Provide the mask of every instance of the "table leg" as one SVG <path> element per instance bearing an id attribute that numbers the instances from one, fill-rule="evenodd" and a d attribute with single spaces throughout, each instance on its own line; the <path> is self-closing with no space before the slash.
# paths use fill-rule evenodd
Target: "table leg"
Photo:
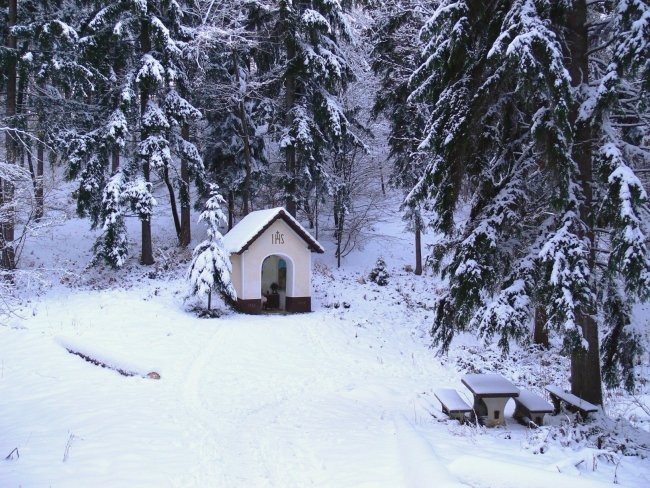
<path id="1" fill-rule="evenodd" d="M 482 398 L 478 396 L 474 396 L 474 402 L 473 407 L 475 415 L 480 418 L 480 417 L 484 417 L 488 415 L 488 412 L 487 407 Z"/>
<path id="2" fill-rule="evenodd" d="M 509 398 L 510 397 L 481 397 L 486 406 L 487 410 L 487 418 L 486 425 L 491 427 L 498 425 L 505 425 L 504 410 Z"/>

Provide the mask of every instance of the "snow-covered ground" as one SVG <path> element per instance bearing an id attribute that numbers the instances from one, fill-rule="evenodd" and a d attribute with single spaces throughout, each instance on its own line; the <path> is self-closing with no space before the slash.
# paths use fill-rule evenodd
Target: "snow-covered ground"
<path id="1" fill-rule="evenodd" d="M 577 425 L 564 415 L 552 417 L 542 429 L 530 430 L 512 420 L 513 402 L 506 407 L 507 427 L 488 429 L 447 420 L 433 394 L 437 388 L 453 387 L 469 398 L 459 379 L 467 371 L 499 371 L 518 385 L 542 391 L 540 380 L 567 381 L 567 363 L 557 356 L 525 351 L 507 361 L 466 337 L 455 343 L 448 357 L 439 358 L 431 348 L 427 332 L 438 283 L 431 278 L 417 278 L 403 268 L 412 261 L 411 239 L 398 222 L 381 224 L 381 234 L 364 249 L 347 257 L 343 270 L 334 269 L 331 248 L 315 262 L 313 314 L 248 316 L 232 313 L 217 319 L 199 319 L 184 310 L 183 298 L 186 288 L 180 268 L 153 273 L 134 264 L 111 279 L 111 272 L 85 271 L 90 240 L 83 238 L 86 223 L 73 220 L 29 244 L 24 259 L 45 265 L 58 284 L 43 288 L 0 327 L 0 487 L 311 487 L 431 487 L 454 486 L 493 487 L 596 487 L 614 483 L 629 487 L 650 487 L 650 461 L 642 456 L 623 456 L 614 441 L 647 457 L 648 437 L 643 430 L 625 426 L 613 441 L 605 439 L 599 449 L 589 443 L 599 425 L 615 425 L 615 417 L 601 418 L 598 424 Z M 365 279 L 379 253 L 386 259 L 391 276 L 389 285 L 381 288 Z M 128 376 L 91 364 L 69 350 L 136 375 Z M 173 242 L 157 258 L 174 253 Z M 607 409 L 621 411 L 614 397 Z M 67 267 L 76 273 L 64 274 L 51 271 Z M 160 380 L 145 376 L 157 371 Z M 174 257 L 188 260 L 189 252 Z"/>

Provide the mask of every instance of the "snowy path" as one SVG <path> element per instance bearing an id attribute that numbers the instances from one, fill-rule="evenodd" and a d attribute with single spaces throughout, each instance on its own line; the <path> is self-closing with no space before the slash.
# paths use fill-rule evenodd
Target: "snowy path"
<path id="1" fill-rule="evenodd" d="M 502 474 L 511 465 L 511 472 L 545 486 L 595 486 L 612 480 L 616 469 L 622 486 L 647 487 L 650 469 L 642 465 L 600 463 L 598 471 L 573 467 L 583 456 L 588 461 L 592 456 L 590 451 L 568 453 L 556 448 L 538 456 L 525 449 L 530 433 L 510 420 L 506 429 L 479 429 L 444 420 L 432 395 L 434 388 L 460 385 L 458 370 L 441 364 L 412 326 L 418 319 L 407 310 L 380 305 L 368 289 L 360 288 L 350 309 L 321 308 L 312 314 L 288 316 L 233 316 L 204 321 L 182 311 L 170 290 L 165 297 L 149 291 L 71 295 L 37 305 L 30 319 L 16 323 L 24 328 L 0 328 L 0 487 L 144 487 L 273 488 L 332 487 L 414 488 L 474 486 L 487 487 L 518 486 L 515 478 L 503 485 Z M 67 353 L 61 344 L 70 342 L 116 361 L 131 361 L 162 374 L 159 381 L 136 377 L 126 378 Z M 21 458 L 2 460 L 16 447 Z"/>
<path id="2" fill-rule="evenodd" d="M 183 391 L 187 413 L 197 420 L 204 434 L 197 443 L 200 450 L 196 471 L 195 483 L 217 478 L 225 486 L 401 486 L 405 481 L 400 459 L 393 413 L 386 410 L 387 404 L 382 398 L 391 398 L 394 405 L 402 403 L 398 393 L 380 385 L 383 366 L 372 355 L 370 365 L 362 362 L 358 344 L 350 344 L 342 331 L 333 334 L 330 326 L 322 320 L 305 324 L 301 317 L 269 317 L 236 321 L 220 326 L 205 345 L 189 369 Z M 324 343 L 323 334 L 339 339 L 339 344 Z"/>

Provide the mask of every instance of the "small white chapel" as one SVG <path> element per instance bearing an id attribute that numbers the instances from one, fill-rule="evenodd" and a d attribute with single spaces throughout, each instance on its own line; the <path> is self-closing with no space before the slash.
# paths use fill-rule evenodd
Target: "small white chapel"
<path id="1" fill-rule="evenodd" d="M 250 212 L 224 236 L 225 249 L 229 252 L 232 265 L 232 282 L 237 294 L 237 308 L 244 313 L 258 314 L 264 311 L 311 312 L 311 276 L 312 268 L 311 257 L 312 253 L 323 253 L 324 249 L 283 207 Z"/>

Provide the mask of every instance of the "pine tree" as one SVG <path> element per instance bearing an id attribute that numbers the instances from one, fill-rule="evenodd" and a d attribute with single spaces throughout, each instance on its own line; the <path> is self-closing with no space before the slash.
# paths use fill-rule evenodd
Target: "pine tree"
<path id="1" fill-rule="evenodd" d="M 206 170 L 212 179 L 222 187 L 228 189 L 229 211 L 228 222 L 234 223 L 235 199 L 239 199 L 242 205 L 241 212 L 245 216 L 250 210 L 251 200 L 256 191 L 262 178 L 269 177 L 266 161 L 263 138 L 255 134 L 257 113 L 254 101 L 250 103 L 236 102 L 232 111 L 214 111 L 207 116 L 211 138 L 206 148 Z"/>
<path id="2" fill-rule="evenodd" d="M 228 303 L 232 304 L 236 299 L 236 293 L 231 282 L 231 275 L 232 271 L 229 254 L 224 247 L 223 238 L 219 229 L 220 224 L 225 223 L 226 219 L 221 207 L 225 201 L 219 193 L 219 187 L 213 183 L 210 187 L 210 198 L 206 201 L 205 208 L 200 216 L 199 220 L 205 223 L 207 228 L 208 238 L 202 242 L 194 249 L 193 257 L 188 274 L 188 278 L 190 286 L 190 296 L 208 296 L 207 311 L 211 310 L 212 293 L 216 292 Z"/>
<path id="3" fill-rule="evenodd" d="M 65 117 L 61 114 L 72 112 L 72 103 L 65 100 L 64 92 L 71 98 L 87 92 L 93 86 L 88 81 L 88 72 L 76 62 L 75 53 L 78 35 L 73 23 L 77 20 L 72 10 L 66 3 L 45 1 L 39 2 L 26 0 L 19 3 L 17 23 L 13 30 L 15 34 L 17 47 L 16 58 L 18 74 L 16 97 L 16 119 L 22 133 L 17 146 L 17 157 L 21 164 L 30 170 L 35 201 L 34 218 L 39 221 L 44 215 L 43 175 L 46 145 L 50 144 Z M 34 144 L 36 148 L 36 165 L 33 160 Z"/>
<path id="4" fill-rule="evenodd" d="M 86 23 L 82 53 L 88 65 L 92 66 L 101 85 L 98 89 L 100 113 L 90 130 L 70 139 L 67 150 L 71 164 L 69 175 L 79 180 L 78 207 L 80 214 L 90 214 L 93 227 L 102 226 L 104 233 L 95 247 L 110 265 L 120 266 L 124 259 L 115 260 L 114 256 L 125 256 L 126 247 L 110 249 L 111 245 L 125 246 L 124 232 L 123 216 L 128 207 L 139 209 L 138 216 L 142 223 L 142 264 L 153 264 L 153 254 L 150 221 L 155 200 L 151 194 L 152 173 L 158 176 L 167 188 L 172 216 L 179 243 L 187 241 L 189 234 L 188 212 L 189 204 L 188 178 L 190 173 L 200 177 L 202 173 L 202 161 L 197 148 L 189 139 L 188 128 L 191 122 L 201 117 L 200 112 L 179 93 L 186 91 L 187 82 L 184 65 L 184 49 L 191 32 L 183 26 L 181 4 L 173 0 L 139 2 L 134 0 L 127 0 L 96 9 Z M 179 216 L 176 195 L 177 187 L 180 191 L 183 220 Z M 140 139 L 137 145 L 127 144 L 136 133 Z M 121 207 L 114 206 L 116 201 L 123 202 Z M 182 160 L 180 172 L 176 164 Z"/>
<path id="5" fill-rule="evenodd" d="M 603 360 L 603 376 L 608 386 L 616 386 L 622 383 L 630 390 L 634 387 L 635 357 L 642 352 L 640 338 L 631 321 L 631 309 L 637 299 L 647 300 L 650 292 L 648 253 L 646 242 L 647 228 L 643 216 L 647 209 L 648 198 L 643 185 L 634 172 L 635 168 L 647 168 L 650 161 L 650 153 L 643 143 L 650 135 L 650 119 L 647 108 L 650 103 L 650 6 L 641 1 L 618 1 L 612 5 L 594 6 L 594 25 L 591 32 L 596 60 L 591 66 L 594 77 L 591 89 L 583 98 L 579 117 L 592 125 L 598 138 L 594 148 L 594 174 L 602 186 L 596 187 L 595 200 L 601 202 L 601 210 L 596 219 L 600 240 L 597 247 L 608 245 L 612 251 L 601 258 L 606 264 L 600 296 L 603 303 L 603 339 L 601 348 Z"/>
<path id="6" fill-rule="evenodd" d="M 386 264 L 383 258 L 379 257 L 377 259 L 374 267 L 371 271 L 369 275 L 369 279 L 373 282 L 380 286 L 385 286 L 388 284 L 389 274 L 386 268 Z"/>
<path id="7" fill-rule="evenodd" d="M 3 74 L 7 74 L 6 94 L 7 128 L 5 141 L 7 160 L 30 170 L 34 207 L 29 218 L 19 224 L 27 223 L 27 227 L 21 227 L 21 235 L 26 235 L 31 217 L 38 221 L 44 214 L 43 174 L 45 154 L 45 145 L 51 142 L 66 114 L 70 113 L 74 98 L 85 95 L 93 86 L 88 80 L 89 73 L 76 60 L 75 52 L 78 39 L 78 35 L 73 25 L 76 19 L 74 11 L 67 2 L 25 0 L 17 3 L 12 0 L 8 5 L 7 29 L 1 30 L 7 49 L 0 49 L 0 62 Z M 3 185 L 3 215 L 7 220 L 3 234 L 3 263 L 11 268 L 16 266 L 15 224 L 20 211 L 17 199 L 25 192 L 8 181 Z M 33 157 L 35 144 L 36 164 Z"/>
<path id="8" fill-rule="evenodd" d="M 418 148 L 423 132 L 428 109 L 427 104 L 409 100 L 409 79 L 418 65 L 421 46 L 416 42 L 417 34 L 424 24 L 423 14 L 418 1 L 397 0 L 389 2 L 383 2 L 381 7 L 374 11 L 375 21 L 372 31 L 373 50 L 371 54 L 373 70 L 381 76 L 381 84 L 374 101 L 373 112 L 375 117 L 382 115 L 387 118 L 390 125 L 389 140 L 389 156 L 393 163 L 393 168 L 391 181 L 393 185 L 406 191 L 411 191 L 422 171 L 424 158 Z M 415 274 L 422 275 L 422 259 L 421 236 L 425 229 L 422 207 L 405 205 L 403 209 L 408 231 L 414 232 L 416 261 Z"/>
<path id="9" fill-rule="evenodd" d="M 125 202 L 124 181 L 124 173 L 118 170 L 104 187 L 101 208 L 100 218 L 103 224 L 102 229 L 104 233 L 102 237 L 96 241 L 94 248 L 95 255 L 93 259 L 97 260 L 101 258 L 108 264 L 114 267 L 118 268 L 123 266 L 128 255 L 128 239 L 124 219 L 124 212 L 123 210 Z M 148 196 L 151 192 L 146 192 Z"/>
<path id="10" fill-rule="evenodd" d="M 95 1 L 83 2 L 85 9 L 81 13 L 79 22 L 82 26 L 80 33 L 81 42 L 77 43 L 77 59 L 91 73 L 92 89 L 84 96 L 86 112 L 82 114 L 74 114 L 67 123 L 67 128 L 58 134 L 57 145 L 67 163 L 66 176 L 78 184 L 75 193 L 78 215 L 90 219 L 92 228 L 98 228 L 103 231 L 94 245 L 94 262 L 101 260 L 114 267 L 122 267 L 128 254 L 128 243 L 124 221 L 126 204 L 122 194 L 132 182 L 129 177 L 138 175 L 129 156 L 132 149 L 129 145 L 134 129 L 137 125 L 135 94 L 130 85 L 129 67 L 134 55 L 133 44 L 125 40 L 109 26 L 110 14 L 119 15 L 115 5 L 111 11 L 107 11 Z"/>
<path id="11" fill-rule="evenodd" d="M 329 178 L 324 168 L 324 161 L 331 147 L 339 144 L 345 139 L 355 139 L 346 115 L 339 102 L 338 94 L 352 77 L 351 69 L 338 43 L 339 39 L 348 35 L 349 29 L 342 4 L 337 1 L 278 0 L 269 4 L 250 2 L 249 23 L 266 42 L 262 42 L 255 52 L 255 62 L 263 73 L 274 73 L 273 82 L 269 82 L 269 96 L 278 104 L 273 128 L 279 135 L 279 146 L 284 156 L 285 170 L 281 183 L 283 187 L 287 210 L 295 216 L 297 209 L 306 199 L 305 189 L 327 188 Z"/>
<path id="12" fill-rule="evenodd" d="M 259 44 L 245 24 L 246 5 L 228 0 L 219 11 L 213 9 L 205 16 L 205 22 L 198 27 L 195 58 L 199 60 L 200 68 L 197 82 L 201 87 L 201 102 L 205 108 L 206 115 L 205 140 L 206 170 L 210 179 L 224 188 L 227 195 L 229 228 L 234 222 L 235 200 L 241 200 L 241 213 L 245 215 L 250 211 L 252 198 L 257 192 L 261 178 L 268 178 L 263 126 L 267 123 L 266 108 L 269 103 L 260 87 L 262 81 L 252 59 L 252 50 Z"/>
<path id="13" fill-rule="evenodd" d="M 639 246 L 643 229 L 634 223 L 644 196 L 628 165 L 629 172 L 607 170 L 600 178 L 592 141 L 597 137 L 593 115 L 587 115 L 592 83 L 587 76 L 591 54 L 612 55 L 603 51 L 589 51 L 586 3 L 581 0 L 561 3 L 531 0 L 491 2 L 443 0 L 423 29 L 423 62 L 413 76 L 411 100 L 434 103 L 420 148 L 430 152 L 428 164 L 408 198 L 413 206 L 426 199 L 435 211 L 434 227 L 449 237 L 446 249 L 452 258 L 442 273 L 449 278 L 449 290 L 438 302 L 431 334 L 444 351 L 458 330 L 473 330 L 488 339 L 496 335 L 505 353 L 511 340 L 526 340 L 530 321 L 536 309 L 542 307 L 550 327 L 562 334 L 566 351 L 572 355 L 572 391 L 594 403 L 602 403 L 597 316 L 601 297 L 611 286 L 600 287 L 601 274 L 597 265 L 602 253 L 610 265 L 610 272 L 633 282 L 640 298 L 647 294 L 647 284 L 640 280 L 649 269 L 646 249 Z M 597 194 L 636 195 L 616 207 L 631 211 L 621 217 L 624 225 L 602 221 L 609 234 L 606 241 L 596 243 Z M 634 244 L 627 238 L 629 225 L 635 226 Z M 636 256 L 631 261 L 616 260 L 617 255 Z M 620 191 L 622 181 L 635 191 Z M 467 205 L 467 212 L 457 212 L 460 203 Z M 613 32 L 623 32 L 610 23 Z"/>

